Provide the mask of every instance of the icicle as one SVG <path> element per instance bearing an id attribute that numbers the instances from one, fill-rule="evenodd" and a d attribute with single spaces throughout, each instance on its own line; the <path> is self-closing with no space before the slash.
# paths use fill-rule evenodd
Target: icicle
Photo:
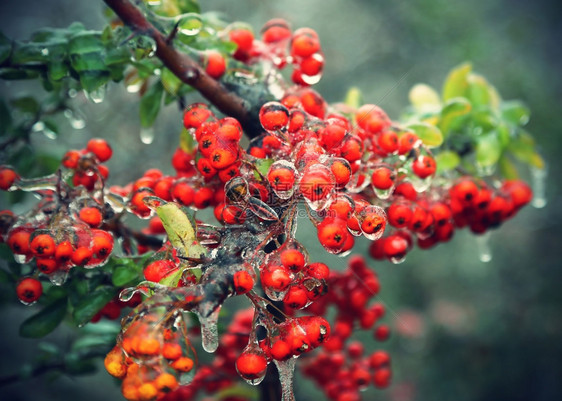
<path id="1" fill-rule="evenodd" d="M 142 127 L 140 130 L 140 139 L 143 144 L 147 144 L 148 145 L 152 143 L 154 139 L 154 129 L 151 127 L 145 128 L 147 127 Z"/>
<path id="2" fill-rule="evenodd" d="M 542 169 L 534 167 L 531 168 L 533 197 L 532 203 L 533 207 L 538 208 L 542 208 L 546 206 L 547 202 L 545 192 L 545 186 L 547 175 L 547 168 L 546 166 Z"/>
<path id="3" fill-rule="evenodd" d="M 492 252 L 490 246 L 490 239 L 491 233 L 486 231 L 483 235 L 476 236 L 476 240 L 478 251 L 480 261 L 484 263 L 490 262 L 492 259 Z"/>
<path id="4" fill-rule="evenodd" d="M 217 324 L 220 311 L 221 307 L 217 307 L 208 317 L 203 317 L 198 313 L 197 313 L 201 326 L 201 333 L 202 343 L 203 349 L 207 352 L 211 353 L 215 352 L 219 345 Z"/>
<path id="5" fill-rule="evenodd" d="M 293 382 L 294 370 L 296 363 L 296 358 L 291 358 L 285 361 L 280 361 L 274 360 L 279 373 L 279 377 L 281 385 L 282 393 L 282 401 L 295 401 L 293 390 Z"/>

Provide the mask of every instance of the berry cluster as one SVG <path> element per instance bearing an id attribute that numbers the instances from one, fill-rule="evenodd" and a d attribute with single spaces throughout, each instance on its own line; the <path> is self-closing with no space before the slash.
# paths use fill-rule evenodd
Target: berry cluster
<path id="1" fill-rule="evenodd" d="M 363 258 L 354 255 L 349 261 L 348 270 L 341 272 L 333 272 L 327 281 L 329 289 L 329 293 L 307 309 L 319 316 L 325 315 L 328 307 L 333 306 L 337 311 L 331 337 L 325 343 L 322 351 L 309 359 L 302 369 L 305 375 L 312 378 L 330 400 L 360 400 L 359 392 L 363 390 L 372 382 L 378 388 L 388 387 L 391 377 L 390 358 L 385 351 L 376 351 L 365 357 L 362 343 L 349 341 L 356 330 L 372 330 L 374 338 L 379 341 L 384 341 L 391 335 L 387 325 L 376 323 L 385 315 L 385 308 L 381 303 L 369 303 L 380 292 L 380 284 L 375 272 L 368 268 Z"/>

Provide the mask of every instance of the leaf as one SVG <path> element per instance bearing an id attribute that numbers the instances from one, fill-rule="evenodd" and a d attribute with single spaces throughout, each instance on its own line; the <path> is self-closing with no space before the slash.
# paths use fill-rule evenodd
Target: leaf
<path id="1" fill-rule="evenodd" d="M 354 109 L 356 109 L 360 107 L 363 102 L 362 99 L 362 94 L 359 88 L 355 87 L 351 87 L 347 92 L 344 99 L 344 104 Z"/>
<path id="2" fill-rule="evenodd" d="M 67 63 L 59 58 L 55 59 L 51 59 L 48 64 L 48 76 L 51 81 L 58 81 L 67 76 L 68 74 L 68 67 Z"/>
<path id="3" fill-rule="evenodd" d="M 129 50 L 124 47 L 113 48 L 108 50 L 105 59 L 105 65 L 110 66 L 122 64 L 126 64 L 130 62 L 131 55 Z"/>
<path id="4" fill-rule="evenodd" d="M 449 171 L 454 169 L 460 164 L 461 158 L 456 152 L 452 151 L 443 151 L 436 155 L 435 159 L 437 167 L 437 172 L 440 173 L 445 171 Z"/>
<path id="5" fill-rule="evenodd" d="M 438 93 L 434 89 L 428 85 L 420 83 L 415 85 L 410 89 L 409 94 L 409 99 L 411 103 L 416 109 L 421 110 L 433 109 L 439 107 L 441 103 Z"/>
<path id="6" fill-rule="evenodd" d="M 439 123 L 439 127 L 446 138 L 450 132 L 459 128 L 459 125 L 465 121 L 464 117 L 468 115 L 472 108 L 471 104 L 464 98 L 459 97 L 448 100 L 441 111 L 441 115 Z"/>
<path id="7" fill-rule="evenodd" d="M 163 68 L 161 76 L 161 82 L 163 86 L 167 92 L 173 95 L 177 95 L 178 92 L 183 83 L 173 72 L 166 68 Z"/>
<path id="8" fill-rule="evenodd" d="M 260 159 L 256 160 L 254 164 L 261 175 L 265 177 L 268 173 L 270 167 L 273 163 L 274 160 L 269 158 L 265 158 L 267 159 Z"/>
<path id="9" fill-rule="evenodd" d="M 66 315 L 67 307 L 67 298 L 65 297 L 57 300 L 45 306 L 41 311 L 27 319 L 21 324 L 19 331 L 20 336 L 27 338 L 38 338 L 43 337 L 53 331 L 60 323 Z"/>
<path id="10" fill-rule="evenodd" d="M 26 43 L 16 42 L 14 45 L 11 57 L 11 63 L 14 64 L 21 65 L 31 63 L 46 63 L 49 59 L 49 54 L 48 50 L 44 44 L 38 43 Z"/>
<path id="11" fill-rule="evenodd" d="M 108 82 L 110 80 L 110 76 L 109 72 L 105 71 L 83 71 L 80 75 L 80 81 L 82 88 L 88 92 L 92 92 Z"/>
<path id="12" fill-rule="evenodd" d="M 522 131 L 519 135 L 510 142 L 507 149 L 514 156 L 519 160 L 525 163 L 543 170 L 545 164 L 543 159 L 540 155 L 536 150 L 535 142 L 532 136 L 526 132 Z"/>
<path id="13" fill-rule="evenodd" d="M 514 164 L 507 156 L 503 155 L 498 162 L 500 174 L 506 179 L 510 180 L 513 179 L 518 179 L 519 177 L 516 167 Z"/>
<path id="14" fill-rule="evenodd" d="M 183 272 L 183 270 L 179 269 L 172 274 L 170 274 L 159 281 L 159 284 L 169 287 L 176 288 L 182 276 Z"/>
<path id="15" fill-rule="evenodd" d="M 34 79 L 38 77 L 39 75 L 37 71 L 28 69 L 18 68 L 0 68 L 0 79 L 9 80 L 17 80 Z"/>
<path id="16" fill-rule="evenodd" d="M 518 101 L 508 101 L 502 103 L 501 108 L 501 115 L 504 120 L 514 125 L 523 126 L 527 124 L 530 118 L 530 112 L 529 108 L 525 106 L 522 102 Z"/>
<path id="17" fill-rule="evenodd" d="M 453 98 L 458 97 L 465 97 L 468 86 L 467 78 L 472 69 L 472 65 L 469 63 L 464 63 L 450 71 L 444 83 L 442 93 L 442 97 L 445 102 Z"/>
<path id="18" fill-rule="evenodd" d="M 406 127 L 414 132 L 426 146 L 431 147 L 437 147 L 441 145 L 443 141 L 443 136 L 439 128 L 435 126 L 425 123 L 413 123 L 406 126 Z"/>
<path id="19" fill-rule="evenodd" d="M 172 245 L 184 256 L 194 258 L 199 258 L 207 253 L 205 248 L 200 245 L 196 238 L 196 229 L 195 225 L 185 212 L 175 203 L 167 203 L 156 208 L 156 213 L 160 218 Z"/>
<path id="20" fill-rule="evenodd" d="M 121 265 L 116 266 L 113 271 L 112 278 L 112 283 L 117 287 L 122 287 L 133 283 L 136 281 L 140 280 L 142 273 L 142 268 L 133 262 L 129 263 L 125 263 Z"/>
<path id="21" fill-rule="evenodd" d="M 466 96 L 470 101 L 474 107 L 487 106 L 495 110 L 498 108 L 499 102 L 499 97 L 495 89 L 483 76 L 476 74 L 469 74 L 467 79 L 468 83 L 467 95 Z"/>
<path id="22" fill-rule="evenodd" d="M 141 126 L 146 128 L 152 126 L 159 112 L 161 106 L 162 98 L 164 92 L 164 88 L 159 80 L 151 86 L 146 92 L 141 99 L 140 104 L 140 120 Z"/>
<path id="23" fill-rule="evenodd" d="M 72 315 L 76 325 L 80 326 L 90 321 L 94 316 L 98 312 L 116 295 L 117 289 L 113 287 L 105 286 L 103 287 L 99 287 L 87 296 L 81 299 L 77 305 L 75 305 Z"/>
<path id="24" fill-rule="evenodd" d="M 12 43 L 1 31 L 0 34 L 0 64 L 9 58 L 10 55 L 12 51 Z"/>
<path id="25" fill-rule="evenodd" d="M 176 0 L 176 4 L 179 8 L 181 13 L 200 13 L 200 7 L 197 0 Z"/>
<path id="26" fill-rule="evenodd" d="M 187 153 L 192 153 L 195 148 L 196 144 L 192 134 L 186 129 L 182 127 L 182 130 L 180 134 L 180 146 L 183 151 Z"/>
<path id="27" fill-rule="evenodd" d="M 76 54 L 72 55 L 70 59 L 72 68 L 79 73 L 85 71 L 106 71 L 107 69 L 104 60 L 102 56 L 99 52 L 89 52 L 91 53 Z"/>
<path id="28" fill-rule="evenodd" d="M 500 143 L 496 131 L 491 132 L 477 137 L 476 142 L 476 161 L 480 166 L 485 167 L 490 167 L 496 165 L 500 157 L 502 152 L 502 148 Z"/>
<path id="29" fill-rule="evenodd" d="M 3 99 L 0 99 L 0 132 L 3 133 L 7 132 L 11 127 L 12 123 L 12 117 L 10 111 L 8 107 Z"/>
<path id="30" fill-rule="evenodd" d="M 21 98 L 12 99 L 10 102 L 12 106 L 16 108 L 25 113 L 36 114 L 40 111 L 40 106 L 38 102 L 34 97 L 30 96 L 19 97 Z"/>
<path id="31" fill-rule="evenodd" d="M 489 131 L 495 128 L 498 124 L 498 120 L 494 112 L 488 107 L 482 107 L 477 110 L 473 110 L 472 115 L 472 121 L 476 127 L 480 127 L 484 132 Z"/>
<path id="32" fill-rule="evenodd" d="M 97 31 L 82 31 L 77 33 L 72 36 L 69 42 L 68 49 L 71 55 L 91 53 L 94 52 L 102 54 L 105 50 L 101 38 L 101 33 Z"/>

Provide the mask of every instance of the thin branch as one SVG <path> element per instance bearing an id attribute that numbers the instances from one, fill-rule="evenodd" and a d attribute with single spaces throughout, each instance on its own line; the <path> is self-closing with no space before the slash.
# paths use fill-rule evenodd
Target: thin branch
<path id="1" fill-rule="evenodd" d="M 169 69 L 183 82 L 191 86 L 195 89 L 223 113 L 237 119 L 244 128 L 248 136 L 255 136 L 252 129 L 255 125 L 243 99 L 228 90 L 219 82 L 208 75 L 197 62 L 187 55 L 180 52 L 173 47 L 168 38 L 148 21 L 140 10 L 128 0 L 103 0 L 107 5 L 115 12 L 124 23 L 136 32 L 151 37 L 156 42 L 156 50 L 155 54 L 163 63 Z"/>

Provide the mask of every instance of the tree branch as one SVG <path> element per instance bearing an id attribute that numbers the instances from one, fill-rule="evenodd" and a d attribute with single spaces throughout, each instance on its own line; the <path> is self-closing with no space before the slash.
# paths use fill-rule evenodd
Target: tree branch
<path id="1" fill-rule="evenodd" d="M 229 91 L 219 82 L 212 78 L 202 69 L 200 65 L 187 55 L 177 51 L 167 39 L 164 34 L 154 27 L 137 7 L 128 0 L 103 0 L 107 5 L 116 13 L 123 22 L 136 32 L 153 38 L 156 43 L 156 55 L 163 63 L 169 69 L 183 82 L 191 86 L 195 89 L 223 113 L 237 119 L 250 137 L 256 135 L 251 132 L 255 125 L 249 112 L 244 103 L 244 99 Z"/>

